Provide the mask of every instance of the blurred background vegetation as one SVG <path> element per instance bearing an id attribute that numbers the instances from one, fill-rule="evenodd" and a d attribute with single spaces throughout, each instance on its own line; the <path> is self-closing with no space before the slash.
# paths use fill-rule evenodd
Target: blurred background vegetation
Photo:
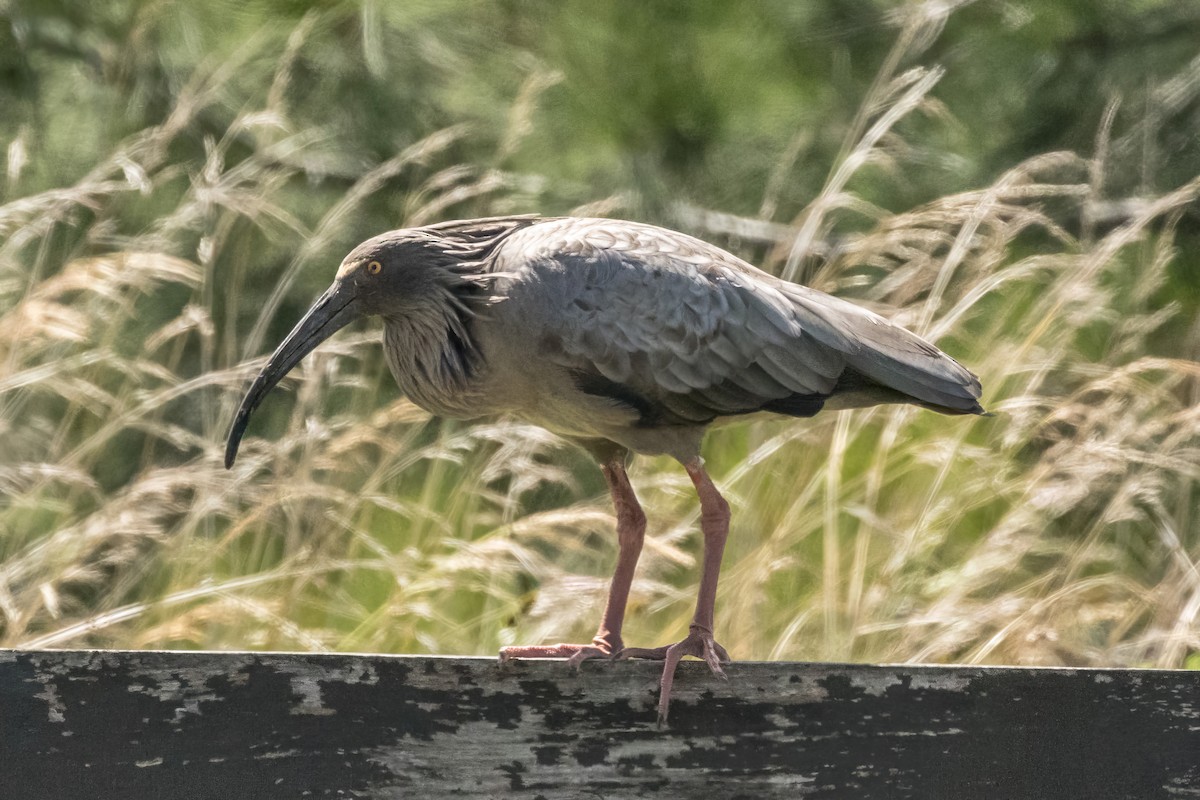
<path id="1" fill-rule="evenodd" d="M 385 230 L 453 218 L 529 212 L 615 216 L 664 224 L 718 243 L 766 269 L 870 305 L 929 337 L 981 375 L 992 419 L 950 419 L 906 407 L 733 424 L 710 434 L 705 456 L 735 509 L 718 606 L 717 636 L 738 659 L 772 658 L 1200 666 L 1200 42 L 1200 6 L 1190 0 L 618 2 L 209 0 L 205 3 L 0 1 L 0 436 L 0 646 L 328 649 L 490 654 L 503 644 L 590 638 L 616 551 L 600 474 L 581 452 L 537 429 L 504 420 L 473 426 L 431 419 L 396 394 L 369 323 L 349 330 L 318 351 L 262 409 L 232 473 L 219 464 L 230 415 L 248 379 L 358 241 Z M 642 646 L 673 641 L 687 629 L 696 578 L 695 498 L 677 464 L 640 458 L 632 476 L 651 518 L 625 639 Z"/>

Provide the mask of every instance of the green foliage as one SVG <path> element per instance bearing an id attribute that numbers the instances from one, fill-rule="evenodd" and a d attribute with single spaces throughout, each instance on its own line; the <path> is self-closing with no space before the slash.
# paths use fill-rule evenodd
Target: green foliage
<path id="1" fill-rule="evenodd" d="M 616 551 L 604 484 L 585 455 L 542 431 L 508 420 L 473 426 L 433 420 L 396 394 L 369 326 L 345 333 L 319 351 L 261 408 L 234 472 L 221 468 L 224 432 L 246 380 L 361 238 L 399 226 L 507 212 L 592 213 L 643 219 L 696 233 L 776 272 L 883 309 L 938 343 L 982 376 L 993 418 L 960 420 L 904 407 L 727 425 L 709 435 L 708 463 L 735 508 L 718 609 L 718 637 L 739 657 L 1190 665 L 1200 650 L 1200 393 L 1196 195 L 1200 190 L 1200 10 L 1189 2 L 892 3 L 881 0 L 752 3 L 413 2 L 70 3 L 30 0 L 0 8 L 0 140 L 6 151 L 0 222 L 0 646 L 245 647 L 489 653 L 507 642 L 590 637 Z M 678 465 L 646 458 L 633 474 L 651 521 L 626 639 L 661 644 L 687 627 L 696 579 L 696 501 Z"/>

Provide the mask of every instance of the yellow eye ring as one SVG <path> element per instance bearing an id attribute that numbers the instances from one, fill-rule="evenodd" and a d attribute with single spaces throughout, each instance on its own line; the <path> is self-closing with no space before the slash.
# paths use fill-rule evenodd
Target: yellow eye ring
<path id="1" fill-rule="evenodd" d="M 377 275 L 381 272 L 382 266 L 378 260 L 374 260 L 369 262 L 366 266 L 368 272 L 373 275 Z"/>

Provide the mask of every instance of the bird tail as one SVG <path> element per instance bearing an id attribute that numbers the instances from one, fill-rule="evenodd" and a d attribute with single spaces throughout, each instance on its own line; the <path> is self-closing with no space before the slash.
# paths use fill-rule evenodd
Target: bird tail
<path id="1" fill-rule="evenodd" d="M 821 294 L 819 302 L 814 302 L 815 290 L 808 289 L 792 298 L 828 324 L 829 344 L 844 353 L 848 367 L 834 391 L 834 397 L 842 395 L 841 402 L 828 402 L 825 407 L 847 407 L 883 402 L 909 402 L 947 414 L 986 414 L 979 402 L 982 389 L 978 377 L 931 343 L 871 312 L 835 297 Z M 823 332 L 812 332 L 820 339 Z"/>

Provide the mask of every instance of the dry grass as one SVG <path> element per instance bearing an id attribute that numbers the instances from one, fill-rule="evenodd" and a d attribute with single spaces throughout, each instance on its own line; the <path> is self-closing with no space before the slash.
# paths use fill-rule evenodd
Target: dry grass
<path id="1" fill-rule="evenodd" d="M 238 61 L 196 75 L 161 126 L 136 134 L 76 185 L 19 198 L 0 208 L 0 646 L 271 648 L 490 653 L 504 643 L 590 637 L 615 553 L 611 514 L 598 476 L 580 452 L 538 429 L 507 420 L 473 427 L 431 421 L 387 386 L 373 332 L 344 333 L 296 370 L 289 417 L 279 396 L 231 474 L 220 463 L 231 408 L 293 303 L 329 276 L 328 255 L 353 237 L 356 208 L 403 173 L 412 176 L 403 223 L 429 222 L 471 199 L 478 212 L 511 210 L 537 191 L 537 178 L 459 165 L 450 153 L 470 130 L 448 128 L 355 175 L 351 187 L 315 222 L 292 210 L 294 180 L 328 143 L 318 131 L 295 129 L 281 98 L 310 19 L 289 40 L 262 107 L 242 111 L 199 161 L 177 162 L 171 154 L 198 115 L 220 103 Z M 1107 153 L 1130 148 L 1101 130 L 1093 158 L 1054 152 L 1016 166 L 987 187 L 895 214 L 872 207 L 852 192 L 855 178 L 866 165 L 902 173 L 913 150 L 893 128 L 909 112 L 945 114 L 930 98 L 938 70 L 895 71 L 935 36 L 950 5 L 908 26 L 852 127 L 825 189 L 791 226 L 692 213 L 692 218 L 747 232 L 742 241 L 776 240 L 765 266 L 880 308 L 940 343 L 981 375 L 993 418 L 963 420 L 902 407 L 723 427 L 708 440 L 708 457 L 736 512 L 718 608 L 718 635 L 737 657 L 1181 666 L 1200 649 L 1200 367 L 1200 327 L 1163 293 L 1180 215 L 1200 193 L 1200 178 L 1169 192 L 1123 203 L 1121 224 L 1102 226 Z M 650 516 L 650 537 L 631 603 L 628 640 L 658 644 L 682 633 L 691 614 L 697 554 L 696 502 L 678 465 L 643 459 L 633 476 Z M 502 147 L 516 149 L 548 76 L 540 74 L 519 94 Z M 267 247 L 288 264 L 264 293 L 252 256 Z M 836 239 L 845 214 L 870 216 L 869 231 Z M 130 234 L 122 215 L 153 207 L 151 222 Z M 614 197 L 595 205 L 616 214 L 636 199 Z M 244 309 L 251 296 L 267 296 L 265 308 Z"/>

